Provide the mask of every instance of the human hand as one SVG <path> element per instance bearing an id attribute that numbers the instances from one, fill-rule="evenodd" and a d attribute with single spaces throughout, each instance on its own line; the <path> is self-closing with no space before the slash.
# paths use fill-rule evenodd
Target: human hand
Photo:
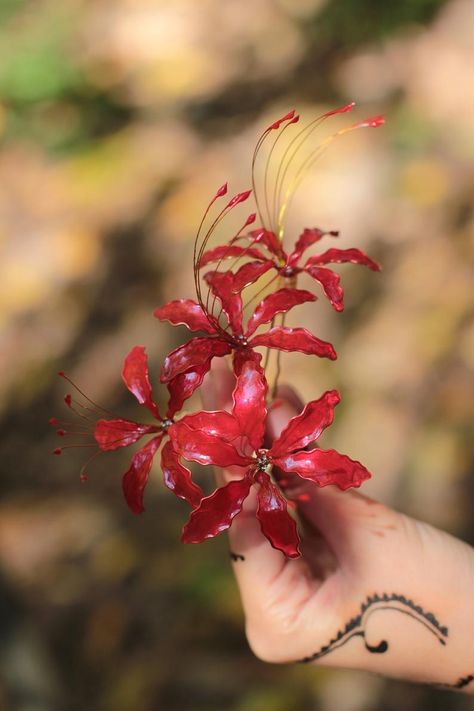
<path id="1" fill-rule="evenodd" d="M 302 662 L 372 671 L 388 676 L 433 683 L 474 694 L 474 607 L 471 602 L 474 583 L 474 550 L 465 543 L 429 525 L 408 517 L 354 491 L 341 492 L 334 487 L 319 488 L 296 477 L 285 482 L 285 494 L 295 505 L 303 534 L 301 559 L 289 559 L 269 545 L 255 516 L 255 496 L 250 495 L 229 530 L 231 555 L 244 609 L 248 641 L 255 654 L 262 660 L 275 663 Z M 229 404 L 235 379 L 222 363 L 203 384 L 203 398 L 206 409 L 225 409 Z M 289 420 L 301 410 L 301 403 L 292 388 L 283 385 L 269 410 L 268 435 L 270 441 L 278 435 Z M 232 478 L 239 469 L 215 473 L 220 485 Z"/>

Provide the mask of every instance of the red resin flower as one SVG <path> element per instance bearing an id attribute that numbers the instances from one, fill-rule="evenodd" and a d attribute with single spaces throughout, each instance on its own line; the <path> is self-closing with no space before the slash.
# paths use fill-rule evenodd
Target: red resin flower
<path id="1" fill-rule="evenodd" d="M 144 511 L 143 500 L 144 493 L 155 454 L 173 423 L 174 416 L 188 395 L 190 388 L 194 389 L 196 382 L 201 382 L 203 376 L 198 372 L 190 372 L 171 381 L 168 386 L 170 396 L 166 416 L 162 417 L 154 400 L 150 383 L 147 358 L 145 350 L 142 346 L 135 346 L 126 357 L 122 372 L 122 377 L 127 387 L 141 405 L 147 408 L 156 420 L 158 424 L 145 424 L 120 418 L 112 419 L 100 419 L 95 423 L 94 437 L 101 451 L 110 451 L 136 443 L 146 435 L 152 435 L 151 439 L 134 454 L 122 480 L 123 493 L 130 509 L 137 514 Z M 165 484 L 179 497 L 185 500 L 193 507 L 198 507 L 204 492 L 192 481 L 190 471 L 182 465 L 169 440 L 161 450 L 161 465 Z"/>
<path id="2" fill-rule="evenodd" d="M 342 490 L 359 485 L 371 476 L 363 465 L 333 450 L 307 449 L 333 421 L 334 409 L 340 399 L 336 390 L 328 391 L 320 398 L 307 404 L 299 415 L 291 419 L 285 428 L 268 449 L 263 447 L 267 411 L 266 404 L 267 383 L 261 372 L 251 360 L 243 364 L 234 392 L 232 412 L 200 412 L 183 418 L 170 429 L 170 437 L 177 452 L 187 460 L 220 467 L 238 466 L 246 469 L 242 478 L 233 480 L 202 500 L 199 506 L 195 508 L 183 530 L 182 542 L 196 543 L 215 536 L 230 527 L 233 519 L 240 512 L 253 484 L 257 489 L 257 516 L 264 534 L 273 546 L 289 557 L 297 557 L 299 553 L 299 540 L 295 520 L 288 514 L 286 502 L 270 475 L 273 467 L 312 482 L 319 487 L 334 484 Z"/>
<path id="3" fill-rule="evenodd" d="M 252 257 L 255 261 L 250 264 L 258 264 L 262 272 L 272 268 L 276 269 L 279 275 L 289 284 L 294 285 L 298 275 L 304 272 L 308 274 L 319 283 L 332 306 L 338 311 L 342 311 L 344 307 L 343 298 L 343 290 L 340 284 L 340 276 L 323 265 L 331 263 L 344 263 L 348 262 L 364 265 L 375 271 L 380 271 L 380 266 L 360 249 L 354 248 L 343 249 L 331 248 L 319 254 L 309 257 L 305 263 L 301 264 L 302 256 L 307 249 L 326 235 L 339 236 L 337 231 L 323 231 L 317 228 L 306 228 L 299 237 L 292 252 L 288 254 L 283 248 L 282 243 L 272 231 L 261 228 L 250 232 L 248 236 L 249 242 L 248 247 L 241 247 L 233 244 L 219 246 L 204 253 L 200 262 L 200 267 L 231 257 Z M 255 248 L 254 244 L 260 244 L 268 251 L 268 255 Z"/>
<path id="4" fill-rule="evenodd" d="M 206 275 L 213 294 L 219 299 L 228 323 L 226 330 L 221 326 L 217 317 L 192 300 L 176 300 L 156 309 L 154 315 L 161 320 L 166 320 L 175 325 L 183 324 L 192 331 L 203 330 L 208 336 L 194 338 L 173 351 L 165 358 L 160 377 L 161 381 L 167 383 L 191 369 L 199 369 L 199 372 L 208 371 L 213 357 L 234 353 L 234 373 L 239 374 L 243 363 L 251 358 L 258 366 L 262 356 L 252 349 L 259 346 L 286 351 L 296 351 L 333 360 L 337 357 L 333 345 L 318 338 L 305 329 L 277 326 L 264 333 L 254 335 L 259 326 L 272 321 L 276 314 L 285 313 L 298 304 L 317 300 L 309 291 L 284 288 L 267 296 L 259 303 L 243 329 L 243 307 L 241 291 L 248 283 L 248 271 L 256 275 L 251 263 L 242 267 L 235 274 L 229 271 L 224 273 L 214 272 Z"/>

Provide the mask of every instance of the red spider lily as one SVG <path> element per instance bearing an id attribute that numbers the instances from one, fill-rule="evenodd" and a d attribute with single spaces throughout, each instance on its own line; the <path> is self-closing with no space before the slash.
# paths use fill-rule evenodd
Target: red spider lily
<path id="1" fill-rule="evenodd" d="M 273 466 L 311 482 L 320 487 L 333 484 L 344 490 L 359 485 L 371 476 L 363 465 L 333 450 L 307 449 L 333 421 L 334 409 L 340 399 L 337 390 L 328 391 L 320 398 L 307 404 L 299 415 L 293 417 L 268 450 L 263 447 L 267 411 L 265 401 L 268 386 L 264 377 L 253 361 L 247 361 L 242 367 L 233 395 L 233 412 L 200 412 L 183 418 L 170 429 L 170 437 L 177 452 L 187 460 L 220 467 L 235 466 L 245 468 L 243 477 L 230 482 L 202 500 L 199 506 L 195 508 L 183 530 L 182 541 L 188 543 L 197 543 L 217 535 L 230 527 L 233 519 L 240 512 L 253 484 L 257 489 L 257 516 L 263 533 L 274 547 L 290 557 L 299 556 L 299 539 L 295 522 L 288 512 L 286 502 L 270 475 Z"/>
<path id="2" fill-rule="evenodd" d="M 245 361 L 251 360 L 258 365 L 262 357 L 252 349 L 261 346 L 286 351 L 297 351 L 334 360 L 337 356 L 332 345 L 318 338 L 303 328 L 289 328 L 277 326 L 264 333 L 254 335 L 259 326 L 272 321 L 276 314 L 285 313 L 298 304 L 317 300 L 309 291 L 287 288 L 283 288 L 267 296 L 259 303 L 243 329 L 243 306 L 241 292 L 257 271 L 251 262 L 235 272 L 214 272 L 205 276 L 215 297 L 219 299 L 228 324 L 226 329 L 221 326 L 218 318 L 193 300 L 176 300 L 156 309 L 154 315 L 161 320 L 166 320 L 175 325 L 183 324 L 191 331 L 203 330 L 209 335 L 194 338 L 173 351 L 165 358 L 160 377 L 161 381 L 167 383 L 193 369 L 208 372 L 213 357 L 234 353 L 234 371 L 238 376 Z M 264 265 L 266 271 L 270 266 Z"/>
<path id="3" fill-rule="evenodd" d="M 200 268 L 214 262 L 220 262 L 227 257 L 251 257 L 256 260 L 247 264 L 257 265 L 261 275 L 271 268 L 276 269 L 279 275 L 284 278 L 287 284 L 295 285 L 297 276 L 303 272 L 307 273 L 320 284 L 325 294 L 334 308 L 338 311 L 344 310 L 343 295 L 343 290 L 340 284 L 340 275 L 322 265 L 333 263 L 345 263 L 349 262 L 364 265 L 375 271 L 380 271 L 380 266 L 362 251 L 356 248 L 341 249 L 331 248 L 321 253 L 309 257 L 305 263 L 301 264 L 302 257 L 306 250 L 326 235 L 337 237 L 339 233 L 335 231 L 324 231 L 317 228 L 306 228 L 299 237 L 292 252 L 288 254 L 275 234 L 267 229 L 262 228 L 249 232 L 249 247 L 242 247 L 234 244 L 218 246 L 204 253 L 200 262 Z M 255 248 L 254 244 L 260 244 L 268 251 L 268 255 Z"/>
<path id="4" fill-rule="evenodd" d="M 122 373 L 124 383 L 140 404 L 147 408 L 156 420 L 158 424 L 146 424 L 120 418 L 110 419 L 99 419 L 92 421 L 94 438 L 101 451 L 111 451 L 134 444 L 149 434 L 152 438 L 133 455 L 128 469 L 123 476 L 122 483 L 123 492 L 128 506 L 134 513 L 138 514 L 144 511 L 143 500 L 144 493 L 155 454 L 172 426 L 174 417 L 183 402 L 202 380 L 204 374 L 197 370 L 179 376 L 168 384 L 170 396 L 166 416 L 162 417 L 154 400 L 149 375 L 147 356 L 143 346 L 135 346 L 125 358 Z M 197 507 L 203 495 L 202 490 L 192 481 L 190 471 L 182 465 L 169 440 L 163 447 L 161 453 L 161 464 L 165 484 L 179 497 L 185 500 L 193 507 Z M 91 423 L 89 415 L 92 409 L 87 406 L 78 406 L 83 409 L 77 411 L 81 418 Z M 64 400 L 70 408 L 76 409 L 72 398 L 69 394 Z M 51 418 L 50 424 L 58 424 L 56 418 Z M 67 433 L 61 429 L 57 433 L 63 436 Z M 58 448 L 54 453 L 59 454 L 63 448 Z M 98 408 L 94 406 L 93 413 L 97 414 Z M 89 434 L 83 431 L 74 434 Z"/>

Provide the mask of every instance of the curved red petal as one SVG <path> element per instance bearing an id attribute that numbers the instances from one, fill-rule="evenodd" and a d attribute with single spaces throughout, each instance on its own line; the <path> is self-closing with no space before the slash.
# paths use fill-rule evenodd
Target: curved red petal
<path id="1" fill-rule="evenodd" d="M 338 231 L 332 231 L 329 232 L 321 230 L 318 228 L 305 228 L 302 234 L 301 234 L 296 242 L 294 250 L 288 257 L 288 265 L 293 267 L 296 266 L 305 250 L 310 246 L 317 242 L 326 235 L 338 236 Z"/>
<path id="2" fill-rule="evenodd" d="M 240 294 L 234 291 L 234 274 L 230 271 L 223 272 L 213 271 L 205 274 L 204 277 L 212 292 L 220 301 L 224 312 L 228 320 L 230 327 L 235 335 L 240 335 L 242 332 L 242 300 Z"/>
<path id="3" fill-rule="evenodd" d="M 145 406 L 158 420 L 162 419 L 152 396 L 152 390 L 149 378 L 148 363 L 147 355 L 143 346 L 135 346 L 126 357 L 122 371 L 122 378 L 125 384 L 130 391 L 136 398 L 140 404 Z"/>
<path id="4" fill-rule="evenodd" d="M 295 306 L 310 301 L 315 301 L 317 297 L 309 291 L 289 288 L 283 288 L 267 296 L 257 305 L 253 314 L 248 322 L 245 337 L 250 337 L 261 324 L 270 322 L 277 313 L 286 313 Z"/>
<path id="5" fill-rule="evenodd" d="M 260 228 L 249 232 L 253 243 L 261 243 L 274 255 L 282 258 L 286 256 L 283 250 L 282 244 L 275 233 L 264 228 Z"/>
<path id="6" fill-rule="evenodd" d="M 210 435 L 221 438 L 227 442 L 231 442 L 239 438 L 242 434 L 240 429 L 238 420 L 230 413 L 223 411 L 210 411 L 212 412 L 201 411 L 186 416 L 179 421 L 180 426 L 185 425 L 191 429 Z"/>
<path id="7" fill-rule="evenodd" d="M 258 250 L 249 246 L 250 247 L 241 247 L 237 245 L 221 245 L 205 252 L 201 258 L 199 265 L 201 268 L 213 262 L 219 262 L 224 259 L 239 257 L 247 257 L 263 261 L 267 260 L 267 257 Z"/>
<path id="8" fill-rule="evenodd" d="M 233 393 L 233 414 L 239 425 L 241 434 L 245 435 L 255 451 L 261 447 L 263 442 L 267 412 L 265 400 L 268 387 L 266 380 L 260 369 L 251 361 L 247 361 L 243 366 Z"/>
<path id="9" fill-rule="evenodd" d="M 303 478 L 311 481 L 320 487 L 333 484 L 344 490 L 353 487 L 359 487 L 363 482 L 372 476 L 361 463 L 341 454 L 334 450 L 314 449 L 310 451 L 302 451 L 273 459 L 275 465 L 287 472 L 293 472 Z"/>
<path id="10" fill-rule="evenodd" d="M 331 270 L 323 267 L 313 266 L 306 266 L 305 271 L 317 281 L 321 284 L 324 292 L 334 309 L 340 312 L 344 309 L 343 297 L 344 293 L 342 288 L 340 285 L 340 276 Z"/>
<path id="11" fill-rule="evenodd" d="M 255 261 L 244 264 L 234 275 L 232 288 L 235 293 L 239 293 L 245 288 L 251 284 L 255 283 L 260 277 L 273 267 L 273 263 L 268 260 L 264 262 Z"/>
<path id="12" fill-rule="evenodd" d="M 262 355 L 248 347 L 242 347 L 234 350 L 233 361 L 233 369 L 236 376 L 240 375 L 243 367 L 246 362 L 251 361 L 263 376 L 264 371 L 261 365 Z"/>
<path id="13" fill-rule="evenodd" d="M 163 434 L 161 434 L 151 440 L 133 455 L 129 468 L 122 478 L 122 487 L 125 498 L 129 507 L 133 513 L 138 514 L 144 512 L 143 500 L 144 490 L 147 483 L 154 456 L 161 442 Z"/>
<path id="14" fill-rule="evenodd" d="M 157 431 L 156 427 L 122 419 L 107 420 L 101 419 L 96 422 L 94 433 L 94 437 L 101 450 L 106 451 L 111 451 L 121 447 L 125 447 L 135 443 L 143 436 Z"/>
<path id="15" fill-rule="evenodd" d="M 164 446 L 161 453 L 161 466 L 165 485 L 174 492 L 176 496 L 187 501 L 193 508 L 197 508 L 204 496 L 202 489 L 196 484 L 192 480 L 191 472 L 180 463 L 178 455 L 173 448 L 172 444 L 169 440 Z"/>
<path id="16" fill-rule="evenodd" d="M 278 437 L 274 441 L 270 451 L 271 457 L 277 457 L 289 452 L 304 448 L 316 440 L 327 427 L 332 424 L 334 417 L 334 408 L 340 401 L 340 395 L 335 389 L 323 394 L 321 398 L 308 403 L 300 414 L 291 419 Z"/>
<path id="17" fill-rule="evenodd" d="M 210 322 L 199 304 L 193 300 L 187 299 L 181 299 L 172 301 L 154 310 L 154 316 L 161 321 L 167 321 L 174 325 L 185 325 L 190 331 L 204 331 L 211 334 L 216 333 L 216 329 Z"/>
<path id="18" fill-rule="evenodd" d="M 213 465 L 221 467 L 235 466 L 245 466 L 254 461 L 248 457 L 241 456 L 233 445 L 220 437 L 212 435 L 202 431 L 192 429 L 182 420 L 170 427 L 168 431 L 175 450 L 182 456 L 189 461 L 194 461 L 203 465 Z"/>
<path id="19" fill-rule="evenodd" d="M 241 510 L 244 500 L 248 496 L 252 482 L 251 476 L 246 475 L 243 479 L 230 481 L 226 486 L 217 489 L 209 496 L 202 499 L 200 506 L 192 512 L 188 522 L 183 528 L 182 539 L 183 543 L 199 543 L 206 539 L 214 537 L 230 527 L 233 519 Z"/>
<path id="20" fill-rule="evenodd" d="M 274 548 L 281 551 L 290 558 L 296 558 L 300 556 L 299 545 L 300 541 L 295 520 L 288 513 L 286 501 L 270 480 L 267 474 L 262 472 L 259 477 L 260 487 L 257 496 L 258 505 L 256 514 L 260 524 L 262 532 Z"/>
<path id="21" fill-rule="evenodd" d="M 332 360 L 336 359 L 337 355 L 332 345 L 318 338 L 305 329 L 301 328 L 276 327 L 265 333 L 254 336 L 249 344 L 251 347 L 258 346 L 264 346 L 278 349 L 286 351 L 296 351 L 311 355 L 316 355 L 320 357 L 326 357 Z"/>
<path id="22" fill-rule="evenodd" d="M 160 376 L 160 381 L 165 383 L 169 382 L 181 374 L 191 370 L 199 370 L 209 364 L 211 359 L 216 356 L 222 356 L 231 352 L 232 348 L 226 340 L 214 337 L 195 337 L 185 344 L 172 351 L 165 359 L 162 368 Z"/>
<path id="23" fill-rule="evenodd" d="M 364 265 L 375 271 L 380 271 L 381 269 L 380 265 L 369 257 L 361 250 L 357 248 L 339 249 L 335 248 L 331 248 L 320 254 L 309 258 L 306 266 L 311 266 L 332 263 L 351 263 Z"/>
<path id="24" fill-rule="evenodd" d="M 176 413 L 182 408 L 184 401 L 188 399 L 202 383 L 204 377 L 210 368 L 211 361 L 210 359 L 201 366 L 194 370 L 183 373 L 177 376 L 167 384 L 170 395 L 167 413 L 167 418 L 173 418 Z"/>

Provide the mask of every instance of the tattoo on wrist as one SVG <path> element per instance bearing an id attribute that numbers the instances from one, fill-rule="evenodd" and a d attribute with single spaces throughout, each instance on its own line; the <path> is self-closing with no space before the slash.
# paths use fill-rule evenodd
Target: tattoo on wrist
<path id="1" fill-rule="evenodd" d="M 243 555 L 230 551 L 230 556 L 232 560 L 232 561 L 236 562 L 245 560 L 245 558 Z"/>
<path id="2" fill-rule="evenodd" d="M 374 613 L 384 610 L 394 610 L 411 617 L 421 624 L 436 638 L 440 644 L 445 645 L 448 634 L 448 628 L 441 625 L 433 613 L 425 611 L 422 607 L 403 595 L 390 593 L 377 594 L 370 596 L 361 604 L 359 614 L 348 621 L 343 630 L 339 630 L 335 637 L 315 652 L 299 661 L 303 663 L 308 663 L 320 659 L 335 650 L 343 646 L 354 637 L 361 637 L 367 651 L 373 654 L 386 653 L 390 646 L 387 640 L 382 640 L 376 645 L 369 644 L 366 639 L 366 626 L 369 619 Z"/>
<path id="3" fill-rule="evenodd" d="M 464 677 L 461 677 L 453 684 L 446 683 L 436 684 L 437 688 L 442 688 L 456 690 L 464 689 L 464 688 L 474 681 L 474 674 L 470 674 Z"/>

